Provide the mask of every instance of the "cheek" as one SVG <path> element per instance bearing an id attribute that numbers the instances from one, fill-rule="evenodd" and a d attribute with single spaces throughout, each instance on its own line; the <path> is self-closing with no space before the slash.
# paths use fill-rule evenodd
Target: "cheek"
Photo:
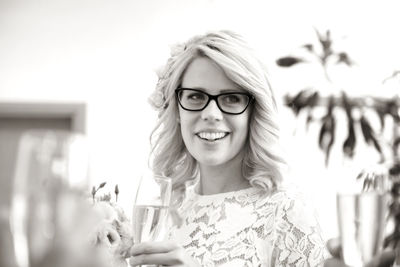
<path id="1" fill-rule="evenodd" d="M 184 140 L 184 141 L 191 136 L 192 130 L 192 128 L 190 116 L 187 116 L 187 114 L 180 112 L 179 115 L 181 132 L 182 136 Z"/>
<path id="2" fill-rule="evenodd" d="M 248 115 L 242 118 L 237 118 L 239 119 L 234 122 L 236 132 L 240 133 L 241 138 L 246 139 L 249 131 L 250 121 L 250 119 Z"/>

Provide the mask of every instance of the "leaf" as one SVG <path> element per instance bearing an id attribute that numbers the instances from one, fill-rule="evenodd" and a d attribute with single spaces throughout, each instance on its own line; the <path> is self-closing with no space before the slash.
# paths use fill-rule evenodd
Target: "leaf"
<path id="1" fill-rule="evenodd" d="M 348 135 L 343 144 L 343 148 L 342 148 L 345 155 L 351 158 L 353 158 L 354 154 L 354 151 L 356 143 L 356 138 L 354 124 L 354 120 L 352 116 L 352 105 L 349 100 L 345 92 L 342 92 L 342 101 L 348 121 Z"/>
<path id="2" fill-rule="evenodd" d="M 306 105 L 307 106 L 313 108 L 317 103 L 319 99 L 319 95 L 318 92 L 316 92 L 312 93 L 307 99 L 305 103 Z"/>
<path id="3" fill-rule="evenodd" d="M 379 154 L 383 156 L 382 153 L 381 147 L 375 136 L 373 135 L 371 139 L 374 147 L 375 147 L 375 148 L 379 153 Z"/>
<path id="4" fill-rule="evenodd" d="M 387 106 L 388 112 L 393 118 L 396 123 L 400 123 L 400 119 L 399 108 L 400 108 L 397 103 L 396 99 L 393 99 L 387 103 Z"/>
<path id="5" fill-rule="evenodd" d="M 371 179 L 366 178 L 363 183 L 363 186 L 362 191 L 365 192 L 371 187 L 372 181 Z"/>
<path id="6" fill-rule="evenodd" d="M 312 109 L 309 109 L 308 112 L 306 120 L 306 129 L 308 132 L 309 125 L 313 120 L 314 119 L 312 115 Z"/>
<path id="7" fill-rule="evenodd" d="M 286 56 L 288 57 L 283 57 L 278 59 L 276 62 L 277 65 L 281 67 L 290 67 L 301 62 L 304 62 L 304 60 L 300 58 L 291 56 Z"/>
<path id="8" fill-rule="evenodd" d="M 400 163 L 397 163 L 389 169 L 389 173 L 391 176 L 395 176 L 400 175 Z M 398 189 L 399 189 L 399 196 L 400 194 L 400 184 L 396 183 L 397 184 L 393 185 L 393 188 L 395 188 L 396 185 Z"/>
<path id="9" fill-rule="evenodd" d="M 356 138 L 355 133 L 354 124 L 353 120 L 349 120 L 348 123 L 348 135 L 346 139 L 343 144 L 343 153 L 350 158 L 353 158 L 354 155 L 354 151 L 356 143 Z"/>
<path id="10" fill-rule="evenodd" d="M 311 44 L 306 44 L 301 47 L 303 47 L 309 51 L 309 52 L 313 52 L 313 45 Z"/>
<path id="11" fill-rule="evenodd" d="M 308 129 L 310 122 L 313 120 L 312 111 L 318 101 L 319 97 L 319 96 L 318 92 L 315 92 L 309 96 L 305 103 L 305 106 L 307 106 L 309 110 L 308 109 L 308 113 L 306 121 L 306 129 Z"/>
<path id="12" fill-rule="evenodd" d="M 370 143 L 371 142 L 372 130 L 372 129 L 369 123 L 364 116 L 361 116 L 360 120 L 360 124 L 363 136 L 366 143 Z"/>
<path id="13" fill-rule="evenodd" d="M 384 130 L 385 126 L 385 116 L 386 114 L 385 110 L 383 110 L 377 107 L 375 110 L 378 116 L 380 122 L 381 130 L 380 128 L 381 132 Z"/>
<path id="14" fill-rule="evenodd" d="M 296 116 L 299 114 L 300 110 L 304 107 L 305 99 L 305 94 L 308 92 L 305 90 L 300 90 L 293 98 L 287 97 L 286 100 L 286 105 L 287 105 L 292 109 Z"/>
<path id="15" fill-rule="evenodd" d="M 322 118 L 322 124 L 319 135 L 319 146 L 324 152 L 326 157 L 325 160 L 325 165 L 328 165 L 330 152 L 335 139 L 335 133 L 336 123 L 335 119 L 333 115 L 334 102 L 334 98 L 332 96 L 329 101 L 327 114 Z"/>
<path id="16" fill-rule="evenodd" d="M 307 44 L 303 45 L 304 48 L 310 52 L 313 52 L 314 50 L 313 45 L 311 44 Z"/>
<path id="17" fill-rule="evenodd" d="M 337 54 L 338 56 L 337 64 L 338 63 L 343 63 L 349 66 L 355 65 L 354 64 L 350 59 L 347 53 L 345 52 L 341 52 Z"/>
<path id="18" fill-rule="evenodd" d="M 392 79 L 395 78 L 395 77 L 400 75 L 400 70 L 395 70 L 392 74 L 392 75 L 386 78 L 382 81 L 382 84 L 386 83 L 387 81 Z"/>
<path id="19" fill-rule="evenodd" d="M 322 64 L 325 65 L 327 59 L 331 54 L 332 56 L 332 52 L 331 45 L 332 47 L 332 42 L 329 29 L 327 30 L 325 35 L 321 34 L 316 28 L 315 30 L 319 41 L 322 47 L 323 53 L 323 54 L 321 57 Z"/>
<path id="20" fill-rule="evenodd" d="M 394 154 L 398 156 L 398 154 L 399 150 L 398 152 L 400 145 L 400 137 L 397 137 L 393 142 L 393 148 Z"/>
<path id="21" fill-rule="evenodd" d="M 365 170 L 363 170 L 357 175 L 356 180 L 357 180 L 361 179 L 364 175 L 365 177 Z"/>
<path id="22" fill-rule="evenodd" d="M 382 157 L 382 151 L 380 145 L 377 140 L 375 136 L 375 134 L 372 128 L 366 118 L 362 115 L 360 119 L 361 128 L 364 139 L 366 143 L 371 145 L 372 142 L 372 144 Z"/>

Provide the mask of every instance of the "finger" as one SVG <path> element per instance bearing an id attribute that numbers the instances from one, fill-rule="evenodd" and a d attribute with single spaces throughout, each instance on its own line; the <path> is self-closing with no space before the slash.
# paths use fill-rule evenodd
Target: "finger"
<path id="1" fill-rule="evenodd" d="M 342 248 L 339 238 L 333 238 L 329 240 L 328 239 L 327 246 L 328 250 L 331 255 L 336 258 L 341 258 L 341 254 Z"/>
<path id="2" fill-rule="evenodd" d="M 346 265 L 340 260 L 336 258 L 330 258 L 332 259 L 327 259 L 324 263 L 324 267 L 345 267 L 348 265 Z"/>
<path id="3" fill-rule="evenodd" d="M 379 266 L 382 267 L 388 267 L 393 265 L 395 259 L 395 255 L 396 256 L 394 251 L 390 250 L 391 251 L 385 251 L 383 252 L 381 258 L 380 256 Z"/>
<path id="4" fill-rule="evenodd" d="M 146 242 L 140 243 L 136 245 L 133 245 L 129 251 L 131 256 L 134 256 L 144 254 L 145 254 L 167 253 L 173 250 L 178 248 L 177 244 L 173 242 L 169 241 L 164 241 L 162 242 Z"/>
<path id="5" fill-rule="evenodd" d="M 169 252 L 171 253 L 163 253 L 147 254 L 143 254 L 135 256 L 130 258 L 129 262 L 131 266 L 145 265 L 149 264 L 153 265 L 172 266 L 178 266 L 182 264 L 182 259 L 178 258 L 173 255 L 175 253 Z"/>
<path id="6" fill-rule="evenodd" d="M 386 250 L 382 252 L 382 253 L 375 257 L 365 266 L 368 267 L 378 267 L 376 266 L 383 267 L 387 267 L 392 266 L 395 258 L 395 254 L 394 251 L 390 250 Z"/>

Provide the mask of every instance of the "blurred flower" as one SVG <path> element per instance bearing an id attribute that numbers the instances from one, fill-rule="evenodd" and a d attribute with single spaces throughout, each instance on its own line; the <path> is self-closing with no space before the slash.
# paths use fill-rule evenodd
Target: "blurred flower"
<path id="1" fill-rule="evenodd" d="M 89 238 L 91 245 L 92 245 L 99 250 L 98 255 L 102 255 L 103 260 L 106 261 L 108 266 L 113 267 L 124 267 L 128 266 L 126 260 L 129 250 L 133 244 L 133 239 L 131 225 L 130 221 L 126 216 L 123 209 L 115 202 L 111 202 L 111 194 L 104 194 L 103 196 L 99 196 L 93 204 L 92 209 L 97 215 L 98 220 L 91 233 Z M 119 193 L 119 189 L 114 191 Z"/>

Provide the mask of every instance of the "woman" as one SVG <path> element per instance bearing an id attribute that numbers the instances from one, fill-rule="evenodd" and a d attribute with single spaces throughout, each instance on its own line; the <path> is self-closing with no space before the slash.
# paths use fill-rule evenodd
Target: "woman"
<path id="1" fill-rule="evenodd" d="M 130 265 L 153 264 L 168 266 L 320 266 L 324 261 L 324 244 L 318 224 L 303 202 L 283 188 L 281 166 L 284 162 L 280 154 L 276 103 L 264 68 L 239 35 L 228 31 L 218 31 L 195 37 L 174 49 L 150 102 L 159 110 L 159 122 L 153 134 L 153 172 L 172 177 L 176 207 L 182 220 L 171 227 L 168 241 L 136 244 L 131 251 Z"/>

